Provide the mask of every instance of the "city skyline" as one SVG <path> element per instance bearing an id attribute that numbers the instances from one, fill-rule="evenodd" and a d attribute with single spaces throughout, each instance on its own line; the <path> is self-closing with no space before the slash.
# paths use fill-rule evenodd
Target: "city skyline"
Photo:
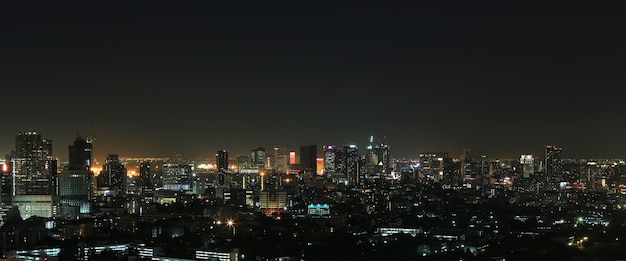
<path id="1" fill-rule="evenodd" d="M 423 151 L 446 151 L 459 156 L 466 147 L 476 154 L 496 158 L 518 158 L 522 154 L 541 155 L 545 144 L 563 147 L 563 158 L 626 158 L 623 116 L 626 110 L 619 98 L 623 94 L 624 22 L 617 8 L 569 3 L 470 3 L 462 1 L 445 1 L 434 3 L 299 3 L 287 2 L 257 3 L 118 4 L 2 3 L 4 36 L 0 48 L 5 50 L 0 81 L 6 90 L 0 103 L 3 113 L 3 126 L 0 130 L 0 152 L 8 154 L 13 147 L 16 133 L 35 131 L 52 140 L 56 157 L 67 157 L 67 148 L 77 136 L 95 136 L 94 156 L 100 160 L 112 153 L 125 157 L 169 157 L 178 152 L 185 158 L 213 158 L 217 150 L 226 149 L 232 157 L 259 146 L 297 149 L 310 144 L 355 144 L 363 148 L 370 136 L 385 137 L 393 158 L 416 158 Z"/>

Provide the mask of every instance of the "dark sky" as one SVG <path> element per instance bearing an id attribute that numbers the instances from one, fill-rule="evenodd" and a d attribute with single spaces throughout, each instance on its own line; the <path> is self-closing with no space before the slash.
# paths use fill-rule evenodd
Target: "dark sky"
<path id="1" fill-rule="evenodd" d="M 92 1 L 1 2 L 0 7 L 0 83 L 2 87 L 0 149 L 4 155 L 14 148 L 14 137 L 18 132 L 36 131 L 53 141 L 56 157 L 67 158 L 67 148 L 77 135 L 95 135 L 94 151 L 97 158 L 111 153 L 126 157 L 171 156 L 175 151 L 187 158 L 214 158 L 216 150 L 227 149 L 231 155 L 246 154 L 255 146 L 278 147 L 297 150 L 300 145 L 353 143 L 364 147 L 369 136 L 385 137 L 394 157 L 416 157 L 422 151 L 447 150 L 454 156 L 466 148 L 491 158 L 516 158 L 525 153 L 540 155 L 545 144 L 562 146 L 564 158 L 626 158 L 626 99 L 625 92 L 626 25 L 623 7 L 612 2 L 540 1 L 223 1 L 139 1 L 129 4 Z"/>

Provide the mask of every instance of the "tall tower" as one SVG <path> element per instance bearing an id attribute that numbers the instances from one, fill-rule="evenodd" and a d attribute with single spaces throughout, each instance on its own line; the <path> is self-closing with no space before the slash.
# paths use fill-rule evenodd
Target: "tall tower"
<path id="1" fill-rule="evenodd" d="M 532 174 L 533 176 L 534 170 L 534 162 L 533 155 L 529 154 L 522 154 L 520 157 L 520 163 L 522 167 L 522 173 L 524 178 L 530 178 Z"/>
<path id="2" fill-rule="evenodd" d="M 346 178 L 348 185 L 353 186 L 357 186 L 361 185 L 362 181 L 361 172 L 361 168 L 363 167 L 363 163 L 359 154 L 357 145 L 349 144 L 351 145 L 344 145 L 343 150 L 343 157 L 342 159 Z"/>
<path id="3" fill-rule="evenodd" d="M 76 215 L 82 213 L 88 213 L 91 211 L 90 202 L 92 191 L 92 174 L 90 169 L 92 160 L 92 145 L 90 141 L 77 136 L 73 144 L 68 146 L 69 156 L 69 164 L 66 169 L 62 170 L 58 177 L 59 213 L 65 215 Z"/>
<path id="4" fill-rule="evenodd" d="M 105 165 L 104 163 L 103 168 L 97 178 L 97 183 L 99 191 L 103 189 L 107 191 L 113 195 L 122 195 L 126 193 L 126 187 L 127 171 L 125 167 L 120 160 L 118 154 L 109 154 L 106 158 Z"/>
<path id="5" fill-rule="evenodd" d="M 92 151 L 93 147 L 91 141 L 92 140 L 87 139 L 77 136 L 73 144 L 69 146 L 69 164 L 68 166 L 69 170 L 91 170 L 92 160 Z"/>
<path id="6" fill-rule="evenodd" d="M 54 178 L 57 173 L 57 161 L 52 158 L 52 140 L 42 139 L 40 134 L 36 132 L 23 132 L 16 135 L 15 142 L 15 149 L 11 154 L 11 182 L 12 186 L 11 197 L 11 204 L 18 207 L 23 218 L 27 218 L 34 215 L 42 217 L 52 217 L 56 212 L 56 208 L 54 202 L 55 195 Z"/>
<path id="7" fill-rule="evenodd" d="M 228 170 L 228 153 L 224 148 L 223 150 L 219 150 L 216 155 L 216 168 L 218 172 L 227 172 Z"/>
<path id="8" fill-rule="evenodd" d="M 337 151 L 335 146 L 330 144 L 328 145 L 324 145 L 323 147 L 324 159 L 324 171 L 325 175 L 332 177 L 336 172 L 337 163 L 336 160 L 336 155 Z"/>
<path id="9" fill-rule="evenodd" d="M 545 148 L 544 164 L 545 168 L 545 173 L 550 174 L 556 175 L 561 174 L 562 167 L 561 154 L 562 148 L 554 145 L 546 145 Z"/>
<path id="10" fill-rule="evenodd" d="M 473 161 L 471 153 L 471 151 L 469 148 L 465 148 L 464 150 L 463 148 L 463 154 L 461 158 L 461 169 L 462 175 L 464 179 L 469 179 L 474 177 L 473 168 Z"/>
<path id="11" fill-rule="evenodd" d="M 301 146 L 300 149 L 300 170 L 304 172 L 304 173 L 308 173 L 314 175 L 317 173 L 317 164 L 316 160 L 317 156 L 317 145 L 309 145 L 307 146 Z"/>
<path id="12" fill-rule="evenodd" d="M 261 169 L 265 168 L 266 153 L 264 147 L 258 147 L 251 150 L 251 154 L 250 158 L 251 162 L 251 167 Z"/>

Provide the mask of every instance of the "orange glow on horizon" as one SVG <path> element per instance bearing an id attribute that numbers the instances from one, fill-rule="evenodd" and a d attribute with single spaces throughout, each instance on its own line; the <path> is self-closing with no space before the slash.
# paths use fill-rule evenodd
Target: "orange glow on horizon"
<path id="1" fill-rule="evenodd" d="M 102 168 L 100 167 L 92 166 L 90 170 L 91 170 L 91 172 L 95 175 L 93 176 L 98 176 L 99 174 L 102 170 Z"/>

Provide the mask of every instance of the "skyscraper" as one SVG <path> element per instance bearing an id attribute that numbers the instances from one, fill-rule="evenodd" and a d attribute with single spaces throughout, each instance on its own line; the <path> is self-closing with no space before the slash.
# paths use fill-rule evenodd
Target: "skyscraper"
<path id="1" fill-rule="evenodd" d="M 300 170 L 304 173 L 308 173 L 314 175 L 317 173 L 317 165 L 316 161 L 317 155 L 317 145 L 310 145 L 306 146 L 301 146 L 300 149 Z"/>
<path id="2" fill-rule="evenodd" d="M 554 145 L 546 145 L 545 148 L 544 164 L 545 168 L 545 173 L 550 174 L 557 175 L 561 174 L 562 166 L 561 158 L 561 154 L 562 148 Z"/>
<path id="3" fill-rule="evenodd" d="M 250 158 L 251 162 L 251 167 L 261 169 L 265 168 L 266 155 L 265 148 L 263 147 L 258 147 L 251 150 L 251 154 Z"/>
<path id="4" fill-rule="evenodd" d="M 530 178 L 534 173 L 534 162 L 533 155 L 529 154 L 522 154 L 520 157 L 520 163 L 522 167 L 522 174 L 524 178 Z"/>
<path id="5" fill-rule="evenodd" d="M 122 195 L 126 193 L 126 187 L 127 171 L 125 167 L 120 160 L 118 154 L 109 154 L 106 158 L 105 165 L 104 163 L 103 168 L 97 178 L 97 182 L 98 190 L 105 190 L 109 193 L 115 195 Z"/>
<path id="6" fill-rule="evenodd" d="M 73 144 L 68 147 L 69 155 L 69 164 L 66 169 L 61 171 L 58 178 L 59 213 L 66 215 L 76 215 L 82 213 L 89 213 L 91 209 L 90 206 L 90 201 L 92 193 L 92 174 L 90 169 L 92 160 L 92 146 L 91 142 L 79 136 L 77 136 Z"/>
<path id="7" fill-rule="evenodd" d="M 342 160 L 344 168 L 344 176 L 349 186 L 358 186 L 362 185 L 363 180 L 361 170 L 363 163 L 359 154 L 357 145 L 349 144 L 351 145 L 344 145 L 343 150 L 343 155 Z"/>
<path id="8" fill-rule="evenodd" d="M 56 212 L 56 207 L 54 201 L 55 194 L 54 179 L 57 172 L 57 161 L 52 158 L 52 140 L 42 139 L 40 134 L 36 132 L 22 132 L 16 135 L 15 142 L 15 150 L 10 154 L 11 166 L 11 182 L 12 186 L 11 197 L 11 204 L 18 207 L 23 218 L 27 218 L 34 215 L 42 217 L 52 217 Z"/>
<path id="9" fill-rule="evenodd" d="M 216 168 L 218 172 L 227 172 L 228 170 L 228 153 L 224 148 L 223 150 L 219 150 L 216 155 Z"/>
<path id="10" fill-rule="evenodd" d="M 336 155 L 337 151 L 335 146 L 330 144 L 328 145 L 324 145 L 323 147 L 324 159 L 324 173 L 328 176 L 333 177 L 336 172 L 337 165 L 336 162 Z"/>
<path id="11" fill-rule="evenodd" d="M 74 144 L 69 146 L 69 164 L 68 166 L 69 170 L 91 170 L 92 160 L 92 152 L 93 146 L 90 140 L 85 139 L 79 136 L 78 135 L 73 143 Z"/>

